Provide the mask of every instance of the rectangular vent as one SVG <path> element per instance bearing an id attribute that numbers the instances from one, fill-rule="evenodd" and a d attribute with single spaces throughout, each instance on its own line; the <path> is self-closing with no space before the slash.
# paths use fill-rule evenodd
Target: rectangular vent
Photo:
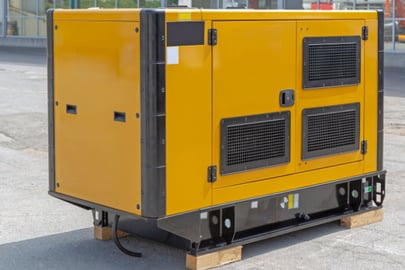
<path id="1" fill-rule="evenodd" d="M 290 112 L 275 113 L 231 118 L 221 120 L 221 156 L 220 173 L 224 174 L 264 167 L 285 163 L 288 163 L 290 158 Z"/>
<path id="2" fill-rule="evenodd" d="M 334 86 L 353 85 L 360 83 L 360 62 L 361 58 L 360 49 L 360 36 L 351 36 L 347 37 L 308 37 L 304 38 L 303 63 L 303 89 L 313 88 L 317 88 Z"/>
<path id="3" fill-rule="evenodd" d="M 358 102 L 354 104 L 349 104 L 336 106 L 316 108 L 307 109 L 303 110 L 303 149 L 302 156 L 303 160 L 317 157 L 337 154 L 347 152 L 359 150 L 359 129 L 360 123 L 359 116 L 360 106 Z"/>

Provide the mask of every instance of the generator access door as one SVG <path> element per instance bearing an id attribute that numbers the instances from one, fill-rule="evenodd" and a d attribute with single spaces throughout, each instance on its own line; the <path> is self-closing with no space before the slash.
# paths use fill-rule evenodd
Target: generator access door
<path id="1" fill-rule="evenodd" d="M 267 179 L 293 173 L 296 169 L 291 160 L 295 160 L 295 153 L 289 150 L 294 149 L 295 133 L 291 126 L 295 121 L 295 108 L 293 100 L 296 82 L 296 21 L 213 21 L 211 30 L 216 32 L 216 44 L 212 46 L 213 88 L 213 160 L 217 167 L 217 178 L 213 188 L 219 188 Z"/>
<path id="2" fill-rule="evenodd" d="M 364 75 L 366 41 L 362 34 L 365 30 L 364 19 L 356 20 L 303 20 L 297 22 L 298 50 L 298 74 L 299 85 L 296 92 L 297 101 L 296 105 L 297 113 L 297 129 L 301 130 L 297 140 L 298 149 L 301 153 L 296 162 L 298 171 L 307 171 L 314 170 L 351 163 L 357 163 L 356 171 L 350 173 L 354 175 L 362 173 L 362 162 L 364 158 L 362 147 L 365 143 L 364 139 L 364 109 L 369 105 L 365 103 L 365 84 L 373 82 L 365 82 Z M 370 87 L 370 91 L 376 92 L 375 87 Z M 373 45 L 369 41 L 367 45 Z M 370 119 L 374 119 L 371 115 Z"/>

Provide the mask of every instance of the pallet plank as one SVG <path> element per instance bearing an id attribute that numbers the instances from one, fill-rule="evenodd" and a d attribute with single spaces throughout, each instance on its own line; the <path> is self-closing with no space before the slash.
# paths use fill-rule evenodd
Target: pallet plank
<path id="1" fill-rule="evenodd" d="M 101 240 L 103 241 L 112 239 L 112 228 L 107 226 L 94 226 L 94 238 L 97 240 Z M 128 233 L 118 230 L 117 233 L 118 238 L 120 238 L 128 236 Z"/>
<path id="2" fill-rule="evenodd" d="M 216 267 L 233 262 L 241 260 L 242 246 L 235 247 L 210 253 L 198 256 L 194 256 L 187 253 L 186 261 L 186 265 L 187 269 L 196 270 L 210 269 L 211 268 Z"/>
<path id="3" fill-rule="evenodd" d="M 344 227 L 351 228 L 359 227 L 362 226 L 382 221 L 384 216 L 383 208 L 378 209 L 360 214 L 347 217 L 344 218 L 340 220 L 340 225 Z"/>

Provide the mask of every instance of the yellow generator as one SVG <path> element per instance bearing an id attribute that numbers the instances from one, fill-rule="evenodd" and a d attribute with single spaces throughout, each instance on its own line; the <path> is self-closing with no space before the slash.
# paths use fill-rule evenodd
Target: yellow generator
<path id="1" fill-rule="evenodd" d="M 182 239 L 193 255 L 254 241 L 340 219 L 344 217 L 382 207 L 385 194 L 385 172 L 383 168 L 383 13 L 375 11 L 323 11 L 168 9 L 136 9 L 100 10 L 49 10 L 48 15 L 49 150 L 50 171 L 49 192 L 52 196 L 94 211 L 96 224 L 117 226 L 119 216 L 126 231 L 135 232 L 139 222 L 160 232 Z"/>

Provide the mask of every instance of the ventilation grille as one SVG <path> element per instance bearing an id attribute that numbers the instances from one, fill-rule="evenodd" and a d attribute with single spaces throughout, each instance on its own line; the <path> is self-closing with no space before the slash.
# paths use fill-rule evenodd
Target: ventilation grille
<path id="1" fill-rule="evenodd" d="M 223 174 L 263 167 L 289 162 L 289 136 L 290 116 L 288 112 L 277 113 L 225 119 L 221 121 L 221 174 Z"/>
<path id="2" fill-rule="evenodd" d="M 235 126 L 228 127 L 228 146 L 227 165 L 233 165 L 242 164 L 255 161 L 260 160 L 284 156 L 285 150 L 285 141 L 284 137 L 285 133 L 285 120 L 275 120 L 266 122 Z"/>
<path id="3" fill-rule="evenodd" d="M 328 44 L 326 45 L 310 45 L 308 49 L 309 57 L 309 80 L 311 81 L 344 78 L 353 78 L 357 76 L 356 51 L 356 44 Z"/>
<path id="4" fill-rule="evenodd" d="M 349 85 L 358 84 L 360 81 L 360 37 L 318 37 L 314 38 L 304 38 L 304 47 L 303 88 L 315 88 L 333 86 Z"/>
<path id="5" fill-rule="evenodd" d="M 303 159 L 313 158 L 321 156 L 330 155 L 351 151 L 355 151 L 359 149 L 359 104 L 352 104 L 321 108 L 307 109 L 303 111 Z"/>

